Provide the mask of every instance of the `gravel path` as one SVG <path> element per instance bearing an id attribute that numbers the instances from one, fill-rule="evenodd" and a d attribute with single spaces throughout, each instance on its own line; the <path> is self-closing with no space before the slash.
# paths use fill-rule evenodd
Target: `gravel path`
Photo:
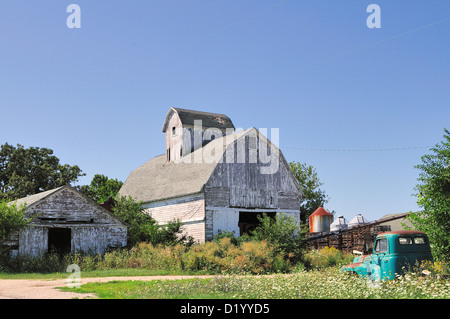
<path id="1" fill-rule="evenodd" d="M 81 299 L 88 298 L 95 298 L 95 295 L 91 294 L 84 294 L 69 292 L 65 292 L 54 288 L 59 287 L 63 287 L 67 285 L 67 279 L 49 280 L 6 279 L 0 279 L 0 299 L 70 299 L 77 298 Z M 149 276 L 115 277 L 81 278 L 81 284 L 92 282 L 105 282 L 119 280 L 140 280 L 147 281 L 152 280 L 169 279 L 173 280 L 177 279 L 200 278 L 210 278 L 215 276 L 183 276 Z"/>

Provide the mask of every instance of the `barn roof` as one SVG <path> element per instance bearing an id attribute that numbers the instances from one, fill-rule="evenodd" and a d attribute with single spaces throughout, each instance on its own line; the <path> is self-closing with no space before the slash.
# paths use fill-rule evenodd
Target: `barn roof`
<path id="1" fill-rule="evenodd" d="M 410 220 L 406 219 L 406 217 L 407 213 L 404 213 L 400 214 L 388 214 L 384 216 L 378 220 L 380 223 L 379 225 L 388 225 L 390 226 L 392 231 L 399 230 L 403 230 L 404 228 L 403 224 L 414 229 L 414 225 L 412 224 Z M 394 217 L 399 217 L 398 219 L 390 220 Z M 383 220 L 389 220 L 384 222 L 383 221 Z"/>
<path id="2" fill-rule="evenodd" d="M 204 146 L 185 156 L 173 162 L 168 162 L 165 155 L 157 156 L 133 171 L 131 173 L 118 193 L 124 196 L 130 196 L 138 201 L 149 202 L 167 199 L 199 193 L 203 191 L 203 187 L 208 181 L 218 163 L 222 157 L 227 147 L 240 138 L 250 133 L 255 133 L 265 138 L 255 127 L 223 137 L 215 139 Z M 223 152 L 219 154 L 214 154 L 214 150 L 218 149 L 222 145 Z M 201 162 L 196 162 L 197 157 L 201 159 Z M 190 159 L 191 163 L 186 163 L 186 159 Z"/>
<path id="3" fill-rule="evenodd" d="M 162 132 L 166 132 L 168 122 L 172 113 L 177 113 L 183 125 L 194 126 L 194 120 L 202 120 L 202 128 L 217 128 L 223 130 L 230 128 L 234 129 L 235 128 L 230 118 L 224 114 L 206 112 L 191 110 L 180 108 L 174 108 L 172 107 L 167 114 L 165 120 L 163 127 Z"/>

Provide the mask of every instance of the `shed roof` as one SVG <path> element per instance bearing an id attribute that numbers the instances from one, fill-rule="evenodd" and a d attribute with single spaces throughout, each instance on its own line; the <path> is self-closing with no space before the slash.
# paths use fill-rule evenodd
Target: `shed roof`
<path id="1" fill-rule="evenodd" d="M 12 204 L 16 204 L 18 206 L 25 205 L 28 207 L 35 203 L 60 190 L 64 188 L 66 186 L 62 186 L 57 188 L 46 191 L 32 195 L 22 198 L 16 200 L 12 202 Z"/>
<path id="2" fill-rule="evenodd" d="M 27 210 L 32 206 L 40 202 L 46 198 L 66 189 L 76 194 L 76 195 L 85 199 L 93 205 L 94 205 L 101 211 L 109 216 L 113 219 L 122 224 L 128 227 L 128 224 L 108 210 L 101 206 L 92 199 L 77 190 L 69 185 L 65 185 L 60 187 L 29 196 L 15 200 L 10 204 L 15 204 L 18 206 L 25 204 Z"/>
<path id="3" fill-rule="evenodd" d="M 235 129 L 235 128 L 230 118 L 224 114 L 205 112 L 172 107 L 167 114 L 163 125 L 162 132 L 166 132 L 168 122 L 172 113 L 177 113 L 183 125 L 187 125 L 194 126 L 194 120 L 202 120 L 202 128 L 211 128 L 213 127 L 222 130 L 229 128 Z"/>

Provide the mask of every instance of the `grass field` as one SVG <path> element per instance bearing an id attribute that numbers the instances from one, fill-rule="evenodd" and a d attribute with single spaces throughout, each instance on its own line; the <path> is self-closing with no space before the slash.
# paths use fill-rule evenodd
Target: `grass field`
<path id="1" fill-rule="evenodd" d="M 101 299 L 252 299 L 434 299 L 450 299 L 450 281 L 441 279 L 421 277 L 409 274 L 404 277 L 392 281 L 376 283 L 340 272 L 335 266 L 323 270 L 303 271 L 293 274 L 284 274 L 264 276 L 255 275 L 249 276 L 218 276 L 208 279 L 137 281 L 117 281 L 106 283 L 88 283 L 79 288 L 64 288 L 62 289 L 84 293 L 95 293 Z"/>

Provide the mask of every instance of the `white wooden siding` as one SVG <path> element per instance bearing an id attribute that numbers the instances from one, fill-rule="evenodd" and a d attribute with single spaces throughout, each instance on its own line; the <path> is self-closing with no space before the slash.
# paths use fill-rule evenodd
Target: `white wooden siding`
<path id="1" fill-rule="evenodd" d="M 183 228 L 187 234 L 193 237 L 196 242 L 205 242 L 205 203 L 203 194 L 198 195 L 183 197 L 172 200 L 144 204 L 145 211 L 149 214 L 160 224 L 164 224 L 170 221 L 179 219 L 184 224 Z"/>

